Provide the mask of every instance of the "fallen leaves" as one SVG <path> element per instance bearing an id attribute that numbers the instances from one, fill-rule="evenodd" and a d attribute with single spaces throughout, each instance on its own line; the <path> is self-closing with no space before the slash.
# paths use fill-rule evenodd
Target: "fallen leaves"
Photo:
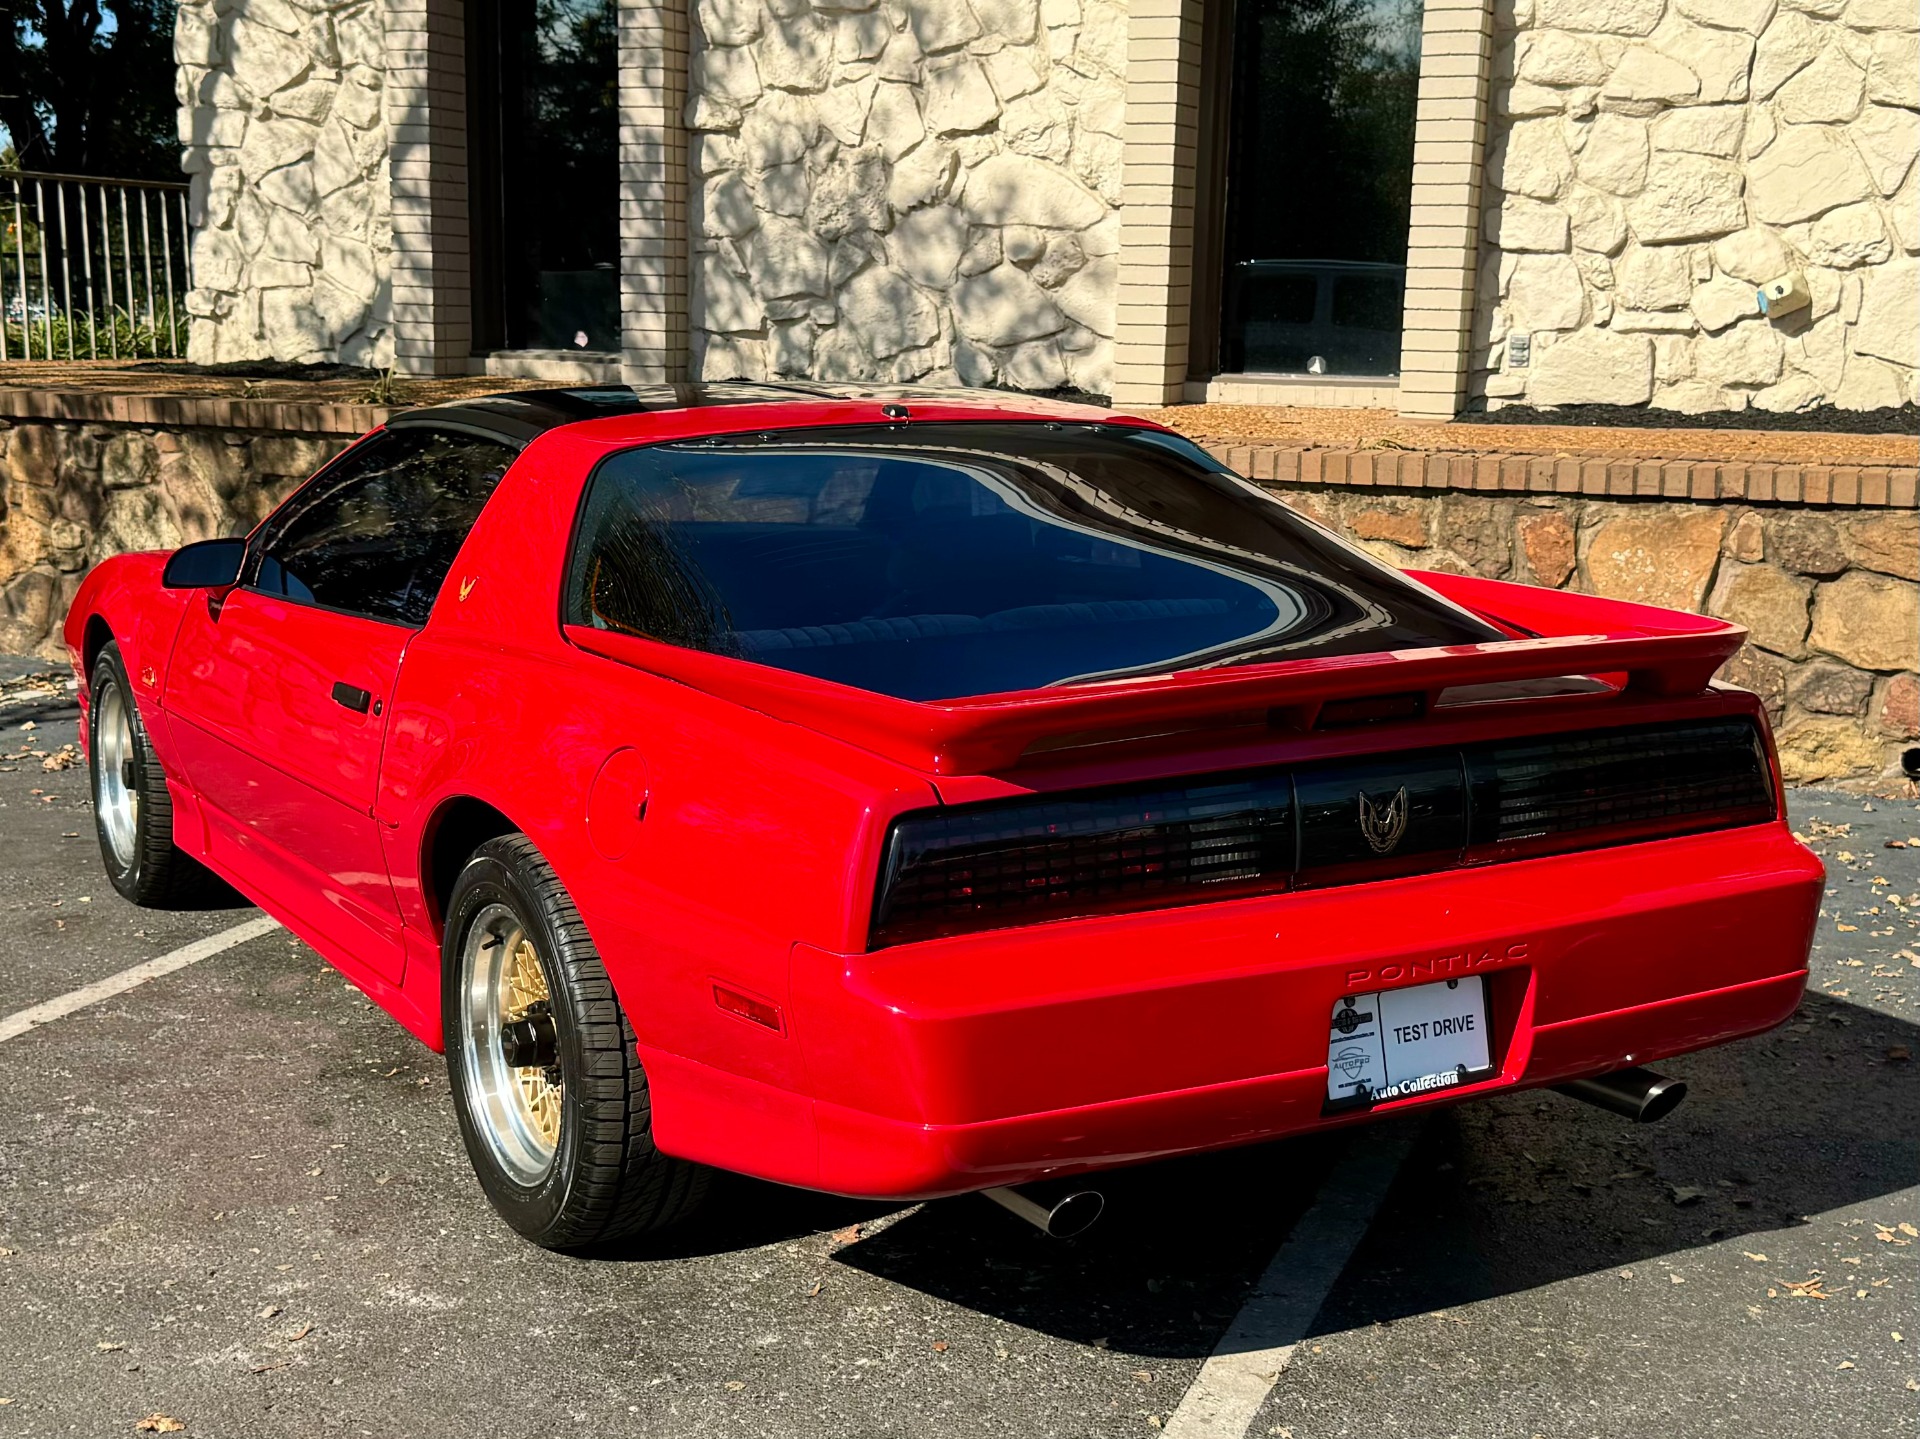
<path id="1" fill-rule="evenodd" d="M 184 1431 L 186 1426 L 182 1421 L 162 1413 L 154 1413 L 138 1421 L 134 1426 L 136 1431 L 154 1433 L 174 1433 Z"/>
<path id="2" fill-rule="evenodd" d="M 1824 1278 L 1816 1272 L 1807 1279 L 1799 1281 L 1780 1281 L 1780 1286 L 1794 1297 L 1821 1300 L 1829 1299 L 1835 1297 L 1824 1288 Z"/>
<path id="3" fill-rule="evenodd" d="M 1908 1247 L 1913 1237 L 1920 1237 L 1920 1233 L 1911 1223 L 1903 1222 L 1896 1227 L 1885 1226 L 1875 1222 L 1873 1226 L 1876 1240 L 1899 1247 Z M 1902 1234 L 1909 1236 L 1903 1239 Z"/>
<path id="4" fill-rule="evenodd" d="M 931 1347 L 935 1353 L 946 1353 L 949 1347 L 946 1341 L 940 1340 L 932 1341 Z"/>
<path id="5" fill-rule="evenodd" d="M 860 1237 L 860 1225 L 855 1224 L 834 1232 L 831 1236 L 831 1241 L 837 1245 L 847 1245 L 858 1241 Z"/>
<path id="6" fill-rule="evenodd" d="M 1770 1262 L 1767 1254 L 1748 1251 L 1742 1251 L 1745 1258 L 1754 1262 Z"/>
<path id="7" fill-rule="evenodd" d="M 1672 1203 L 1677 1207 L 1683 1207 L 1696 1203 L 1707 1196 L 1708 1191 L 1694 1186 L 1668 1186 Z"/>

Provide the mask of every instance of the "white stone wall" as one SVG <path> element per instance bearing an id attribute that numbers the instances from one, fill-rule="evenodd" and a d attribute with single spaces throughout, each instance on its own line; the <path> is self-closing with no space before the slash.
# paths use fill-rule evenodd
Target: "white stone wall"
<path id="1" fill-rule="evenodd" d="M 1110 391 L 1127 28 L 1124 0 L 698 0 L 687 122 L 692 135 L 692 319 L 695 375 L 704 378 L 785 376 Z"/>
<path id="2" fill-rule="evenodd" d="M 1475 341 L 1476 388 L 1492 402 L 1641 404 L 1692 413 L 1751 407 L 1787 412 L 1822 404 L 1867 410 L 1915 400 L 1920 349 L 1920 21 L 1916 0 L 1501 0 Z M 1753 296 L 1756 285 L 1792 270 L 1804 274 L 1813 304 L 1795 314 L 1763 319 Z M 1531 363 L 1515 368 L 1506 340 L 1515 331 L 1532 336 Z"/>
<path id="3" fill-rule="evenodd" d="M 381 0 L 179 0 L 175 40 L 180 127 L 193 223 L 190 358 L 203 363 L 253 359 L 330 360 L 384 367 L 392 363 L 390 255 L 392 246 L 387 127 L 382 111 L 384 62 Z"/>

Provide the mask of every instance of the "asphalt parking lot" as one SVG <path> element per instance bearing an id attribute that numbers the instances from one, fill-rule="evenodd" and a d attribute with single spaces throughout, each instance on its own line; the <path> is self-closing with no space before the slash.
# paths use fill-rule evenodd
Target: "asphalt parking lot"
<path id="1" fill-rule="evenodd" d="M 1920 804 L 1801 791 L 1792 818 L 1829 864 L 1830 886 L 1804 1009 L 1783 1031 L 1661 1066 L 1689 1082 L 1691 1098 L 1664 1124 L 1639 1128 L 1551 1093 L 1523 1093 L 1322 1140 L 1275 1145 L 1112 1177 L 1107 1218 L 1081 1239 L 1051 1242 L 979 1198 L 894 1209 L 729 1180 L 699 1226 L 655 1246 L 593 1260 L 563 1259 L 526 1246 L 495 1220 L 469 1175 L 439 1063 L 285 932 L 274 930 L 0 1043 L 0 1435 L 184 1435 L 565 1436 L 1288 1436 L 1292 1439 L 1648 1439 L 1652 1436 L 1883 1436 L 1912 1432 L 1920 1390 L 1917 1026 L 1920 1022 Z M 131 909 L 108 887 L 99 865 L 82 766 L 57 767 L 73 732 L 71 699 L 0 672 L 0 1020 L 251 919 L 247 908 L 161 915 Z M 1247 1349 L 1262 1349 L 1246 1419 L 1210 1419 L 1208 1404 Z"/>

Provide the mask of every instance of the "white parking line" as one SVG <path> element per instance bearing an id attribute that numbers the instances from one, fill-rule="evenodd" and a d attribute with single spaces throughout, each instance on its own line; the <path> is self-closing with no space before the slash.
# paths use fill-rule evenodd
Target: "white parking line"
<path id="1" fill-rule="evenodd" d="M 1386 1135 L 1355 1134 L 1314 1200 L 1291 1231 L 1167 1423 L 1166 1439 L 1242 1439 L 1370 1226 L 1412 1146 L 1411 1129 Z"/>
<path id="2" fill-rule="evenodd" d="M 261 916 L 194 942 L 53 999 L 0 1018 L 0 1042 L 4 1042 L 46 1024 L 123 993 L 279 928 L 277 920 Z"/>

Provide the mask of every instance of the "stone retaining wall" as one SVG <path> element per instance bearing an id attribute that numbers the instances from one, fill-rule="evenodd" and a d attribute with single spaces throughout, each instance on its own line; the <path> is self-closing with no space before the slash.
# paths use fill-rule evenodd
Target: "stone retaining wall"
<path id="1" fill-rule="evenodd" d="M 1454 492 L 1421 494 L 1269 481 L 1286 502 L 1396 565 L 1519 581 L 1721 616 L 1748 627 L 1751 639 L 1721 677 L 1761 694 L 1775 726 L 1785 772 L 1791 782 L 1898 779 L 1900 751 L 1920 733 L 1920 511 L 1751 506 L 1542 494 L 1507 496 Z"/>
<path id="2" fill-rule="evenodd" d="M 86 422 L 0 419 L 0 643 L 0 654 L 39 654 L 52 659 L 65 658 L 59 630 L 80 580 L 91 566 L 118 552 L 173 547 L 199 539 L 246 532 L 302 480 L 351 441 L 349 435 L 300 434 L 213 426 L 160 427 Z"/>
<path id="3" fill-rule="evenodd" d="M 801 377 L 1110 391 L 1127 35 L 1126 4 L 1100 0 L 698 0 L 688 125 L 694 136 L 692 319 L 695 375 L 704 379 Z"/>
<path id="4" fill-rule="evenodd" d="M 1875 782 L 1897 777 L 1899 749 L 1920 736 L 1920 527 L 1913 470 L 1807 470 L 1755 465 L 1633 463 L 1560 457 L 1214 445 L 1223 460 L 1391 563 L 1535 583 L 1721 615 L 1747 626 L 1752 637 L 1725 676 L 1761 694 L 1773 715 L 1790 780 Z M 0 652 L 61 656 L 59 624 L 85 570 L 110 554 L 246 531 L 306 475 L 387 414 L 378 407 L 0 391 Z"/>
<path id="5" fill-rule="evenodd" d="M 1493 402 L 1644 404 L 1691 413 L 1752 407 L 1788 412 L 1823 403 L 1863 411 L 1920 399 L 1920 129 L 1920 7 L 1903 0 L 1516 0 L 1497 11 L 1494 102 L 1473 355 L 1475 389 Z M 1770 321 L 1757 307 L 1755 285 L 1789 273 L 1803 275 L 1813 303 Z M 1510 339 L 1527 334 L 1532 352 L 1523 363 Z"/>

